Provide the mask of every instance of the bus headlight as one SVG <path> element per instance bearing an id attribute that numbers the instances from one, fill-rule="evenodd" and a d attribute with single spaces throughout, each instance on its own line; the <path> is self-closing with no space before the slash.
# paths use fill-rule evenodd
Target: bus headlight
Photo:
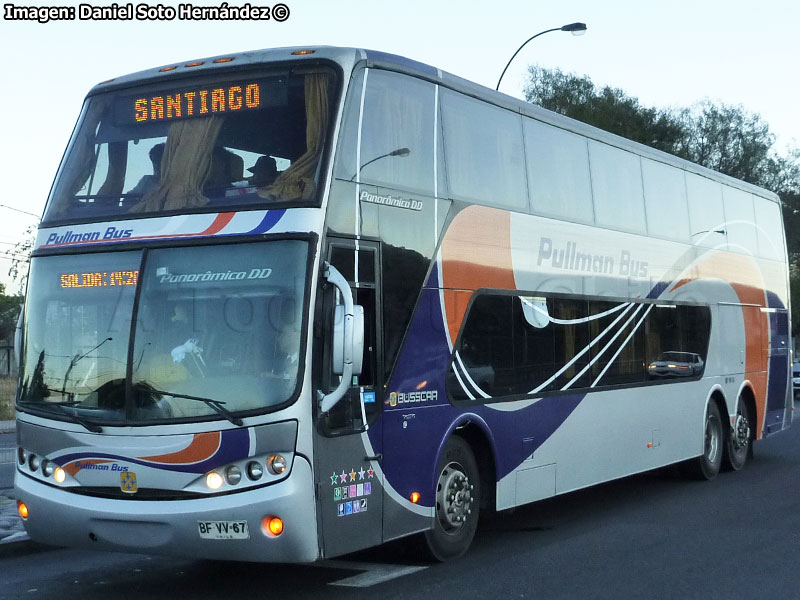
<path id="1" fill-rule="evenodd" d="M 251 480 L 256 481 L 260 479 L 263 475 L 264 470 L 260 463 L 255 461 L 251 461 L 247 466 L 247 472 L 248 476 Z"/>
<path id="2" fill-rule="evenodd" d="M 286 461 L 284 457 L 280 455 L 272 455 L 267 461 L 267 465 L 270 471 L 274 474 L 279 475 L 284 473 L 286 469 Z"/>
<path id="3" fill-rule="evenodd" d="M 31 471 L 35 471 L 39 468 L 41 460 L 38 456 L 34 454 L 30 454 L 28 462 L 29 467 Z"/>
<path id="4" fill-rule="evenodd" d="M 60 484 L 64 482 L 66 477 L 66 474 L 63 468 L 60 467 L 56 467 L 54 471 L 54 480 L 58 483 Z"/>
<path id="5" fill-rule="evenodd" d="M 24 448 L 20 447 L 18 449 L 18 461 L 20 465 L 24 465 L 26 464 L 28 459 L 28 454 L 27 452 Z"/>
<path id="6" fill-rule="evenodd" d="M 242 473 L 240 468 L 235 465 L 231 465 L 226 469 L 225 473 L 228 484 L 232 485 L 236 485 L 241 481 Z"/>
<path id="7" fill-rule="evenodd" d="M 51 461 L 44 459 L 41 465 L 43 477 L 50 477 L 53 473 L 55 469 L 55 465 Z"/>
<path id="8" fill-rule="evenodd" d="M 206 477 L 206 484 L 210 489 L 215 490 L 219 489 L 223 485 L 224 481 L 222 476 L 216 472 L 210 472 Z"/>

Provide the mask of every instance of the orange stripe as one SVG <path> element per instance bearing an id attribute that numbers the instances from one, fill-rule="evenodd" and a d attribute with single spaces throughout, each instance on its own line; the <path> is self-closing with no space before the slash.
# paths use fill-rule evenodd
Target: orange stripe
<path id="1" fill-rule="evenodd" d="M 756 400 L 757 418 L 757 435 L 760 440 L 764 424 L 766 410 L 767 382 L 765 358 L 768 354 L 769 342 L 769 323 L 767 314 L 759 309 L 766 306 L 766 301 L 763 278 L 755 262 L 748 257 L 726 252 L 720 252 L 710 256 L 699 262 L 690 269 L 689 275 L 674 286 L 672 290 L 698 279 L 721 279 L 728 282 L 736 293 L 740 303 L 754 306 L 743 306 L 742 310 L 745 332 L 745 372 L 752 385 Z"/>
<path id="2" fill-rule="evenodd" d="M 145 457 L 139 457 L 143 460 L 167 464 L 184 464 L 200 462 L 209 458 L 215 454 L 219 447 L 221 439 L 221 432 L 204 433 L 195 434 L 192 441 L 189 446 L 179 452 L 161 455 Z"/>
<path id="3" fill-rule="evenodd" d="M 454 343 L 461 326 L 472 291 L 484 288 L 512 290 L 516 288 L 513 272 L 511 249 L 511 216 L 510 212 L 478 206 L 471 206 L 457 215 L 448 229 L 442 244 L 442 276 L 445 309 L 451 339 Z"/>
<path id="4" fill-rule="evenodd" d="M 212 235 L 217 233 L 223 229 L 232 219 L 236 214 L 232 212 L 227 213 L 221 213 L 217 216 L 209 227 L 205 230 L 195 235 Z"/>

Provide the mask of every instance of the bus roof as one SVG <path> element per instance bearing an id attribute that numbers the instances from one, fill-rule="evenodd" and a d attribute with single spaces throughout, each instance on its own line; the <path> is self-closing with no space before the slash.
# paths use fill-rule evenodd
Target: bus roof
<path id="1" fill-rule="evenodd" d="M 699 175 L 779 203 L 780 199 L 775 193 L 667 153 L 551 111 L 420 62 L 397 55 L 366 49 L 326 46 L 296 46 L 249 51 L 174 63 L 111 79 L 98 84 L 90 91 L 89 95 L 136 85 L 205 74 L 221 70 L 273 63 L 301 62 L 306 61 L 310 63 L 330 62 L 338 64 L 346 74 L 361 62 L 367 66 L 400 72 L 425 79 L 462 93 L 580 135 Z"/>

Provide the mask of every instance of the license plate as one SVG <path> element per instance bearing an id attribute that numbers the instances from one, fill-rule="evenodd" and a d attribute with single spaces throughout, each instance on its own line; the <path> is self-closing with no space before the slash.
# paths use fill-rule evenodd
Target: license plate
<path id="1" fill-rule="evenodd" d="M 223 540 L 232 539 L 249 539 L 249 533 L 247 521 L 198 521 L 199 536 L 204 539 L 219 539 Z"/>

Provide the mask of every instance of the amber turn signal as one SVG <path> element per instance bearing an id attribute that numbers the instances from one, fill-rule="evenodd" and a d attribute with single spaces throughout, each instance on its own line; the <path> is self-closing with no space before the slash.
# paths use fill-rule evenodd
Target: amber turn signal
<path id="1" fill-rule="evenodd" d="M 284 529 L 284 524 L 281 518 L 274 516 L 267 516 L 262 519 L 262 530 L 264 534 L 270 537 L 276 537 L 282 534 Z"/>

